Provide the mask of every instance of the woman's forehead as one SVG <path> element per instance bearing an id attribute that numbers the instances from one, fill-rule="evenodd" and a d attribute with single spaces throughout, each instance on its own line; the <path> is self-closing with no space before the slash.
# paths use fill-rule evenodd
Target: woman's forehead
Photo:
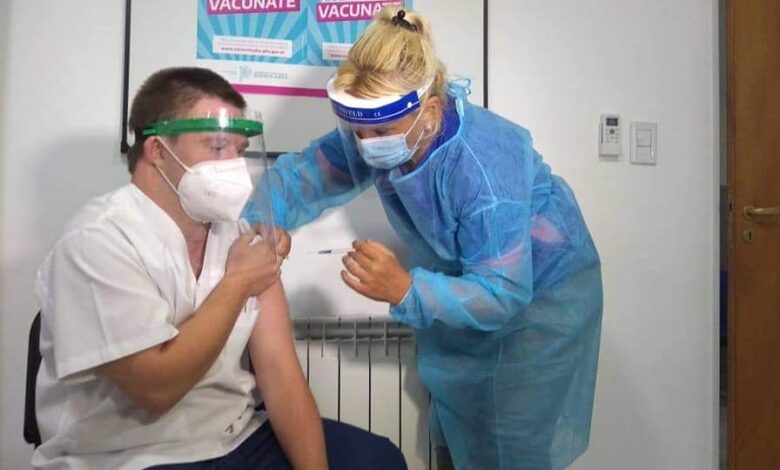
<path id="1" fill-rule="evenodd" d="M 352 126 L 357 130 L 366 131 L 378 131 L 383 130 L 403 128 L 407 125 L 415 120 L 417 113 L 413 113 L 402 117 L 396 120 L 381 124 L 375 125 L 365 125 L 367 126 L 356 125 Z"/>

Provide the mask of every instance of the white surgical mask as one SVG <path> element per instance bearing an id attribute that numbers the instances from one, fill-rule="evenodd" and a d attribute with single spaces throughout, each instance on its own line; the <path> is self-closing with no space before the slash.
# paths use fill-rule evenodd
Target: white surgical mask
<path id="1" fill-rule="evenodd" d="M 199 163 L 191 167 L 185 166 L 163 139 L 158 139 L 175 160 L 186 172 L 180 180 L 177 189 L 162 170 L 158 169 L 165 180 L 178 196 L 183 209 L 189 217 L 201 223 L 237 221 L 244 206 L 251 195 L 253 186 L 247 166 L 245 158 L 234 158 L 223 160 L 210 160 Z"/>
<path id="2" fill-rule="evenodd" d="M 390 169 L 395 168 L 409 161 L 417 150 L 425 132 L 421 133 L 414 146 L 410 149 L 406 140 L 409 133 L 413 129 L 423 113 L 421 111 L 406 133 L 400 134 L 362 139 L 356 137 L 358 150 L 367 164 L 373 167 L 383 169 Z M 425 130 L 429 130 L 429 126 L 426 126 Z"/>

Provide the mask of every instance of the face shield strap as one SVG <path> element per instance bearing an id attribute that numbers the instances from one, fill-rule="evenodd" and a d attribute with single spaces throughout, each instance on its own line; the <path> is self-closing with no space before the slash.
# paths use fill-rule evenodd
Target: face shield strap
<path id="1" fill-rule="evenodd" d="M 334 112 L 338 118 L 350 124 L 366 126 L 377 125 L 396 120 L 420 108 L 420 99 L 428 90 L 433 82 L 433 77 L 422 87 L 405 95 L 393 95 L 384 97 L 367 99 L 354 97 L 342 90 L 335 90 L 335 76 L 328 81 L 327 90 Z"/>
<path id="2" fill-rule="evenodd" d="M 181 193 L 180 195 L 179 190 L 161 168 L 155 165 L 155 167 L 160 174 L 168 185 L 179 198 L 181 198 Z M 165 142 L 160 138 L 160 142 L 168 153 L 173 157 L 173 159 L 187 171 L 191 171 L 179 159 L 171 150 Z"/>
<path id="3" fill-rule="evenodd" d="M 159 121 L 143 129 L 141 133 L 142 138 L 153 136 L 174 136 L 191 133 L 206 132 L 224 132 L 237 134 L 252 137 L 263 134 L 263 124 L 258 121 L 240 118 L 217 117 L 219 118 L 202 118 L 171 120 Z"/>
<path id="4" fill-rule="evenodd" d="M 191 169 L 183 163 L 175 153 L 168 145 L 163 138 L 159 138 L 158 141 L 162 144 L 165 149 L 182 168 L 183 169 L 187 172 L 191 172 Z"/>
<path id="5" fill-rule="evenodd" d="M 165 149 L 173 158 L 186 172 L 192 171 L 185 165 L 161 137 L 157 140 L 162 144 Z M 155 166 L 158 171 L 169 186 L 174 192 L 177 196 L 181 197 L 181 195 L 178 190 L 178 189 L 172 182 L 162 169 L 156 166 Z"/>

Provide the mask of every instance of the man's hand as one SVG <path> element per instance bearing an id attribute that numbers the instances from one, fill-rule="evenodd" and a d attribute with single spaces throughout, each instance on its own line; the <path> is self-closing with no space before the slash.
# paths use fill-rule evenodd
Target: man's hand
<path id="1" fill-rule="evenodd" d="M 228 253 L 225 269 L 225 277 L 239 280 L 246 289 L 248 297 L 259 295 L 278 280 L 281 273 L 280 268 L 283 257 L 277 255 L 277 246 L 273 246 L 269 243 L 261 241 L 253 244 L 253 240 L 256 234 L 250 231 L 237 239 L 232 245 Z"/>
<path id="2" fill-rule="evenodd" d="M 291 247 L 291 238 L 289 234 L 284 230 L 279 228 L 275 228 L 276 251 L 280 258 L 284 259 L 288 257 Z"/>
<path id="3" fill-rule="evenodd" d="M 287 258 L 291 248 L 291 237 L 286 231 L 275 226 L 273 236 L 276 243 L 276 251 L 280 258 Z M 262 224 L 256 224 L 251 226 L 251 229 L 256 233 L 262 236 L 266 236 L 269 232 L 269 226 Z"/>
<path id="4" fill-rule="evenodd" d="M 368 240 L 355 240 L 352 245 L 355 250 L 344 256 L 342 260 L 346 270 L 341 272 L 342 278 L 347 285 L 357 292 L 374 300 L 388 302 L 395 305 L 401 302 L 412 284 L 412 279 L 408 272 L 401 266 L 394 253 L 379 242 Z"/>

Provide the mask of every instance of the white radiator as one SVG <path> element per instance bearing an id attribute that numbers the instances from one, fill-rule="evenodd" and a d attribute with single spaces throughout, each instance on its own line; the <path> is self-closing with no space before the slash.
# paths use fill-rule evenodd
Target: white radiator
<path id="1" fill-rule="evenodd" d="M 388 438 L 402 450 L 410 470 L 429 470 L 436 467 L 431 455 L 432 451 L 429 440 L 427 417 L 429 395 L 417 378 L 416 363 L 416 348 L 411 329 L 394 322 L 366 319 L 329 318 L 325 319 L 295 319 L 294 324 L 296 347 L 301 365 L 322 416 L 351 424 Z"/>

